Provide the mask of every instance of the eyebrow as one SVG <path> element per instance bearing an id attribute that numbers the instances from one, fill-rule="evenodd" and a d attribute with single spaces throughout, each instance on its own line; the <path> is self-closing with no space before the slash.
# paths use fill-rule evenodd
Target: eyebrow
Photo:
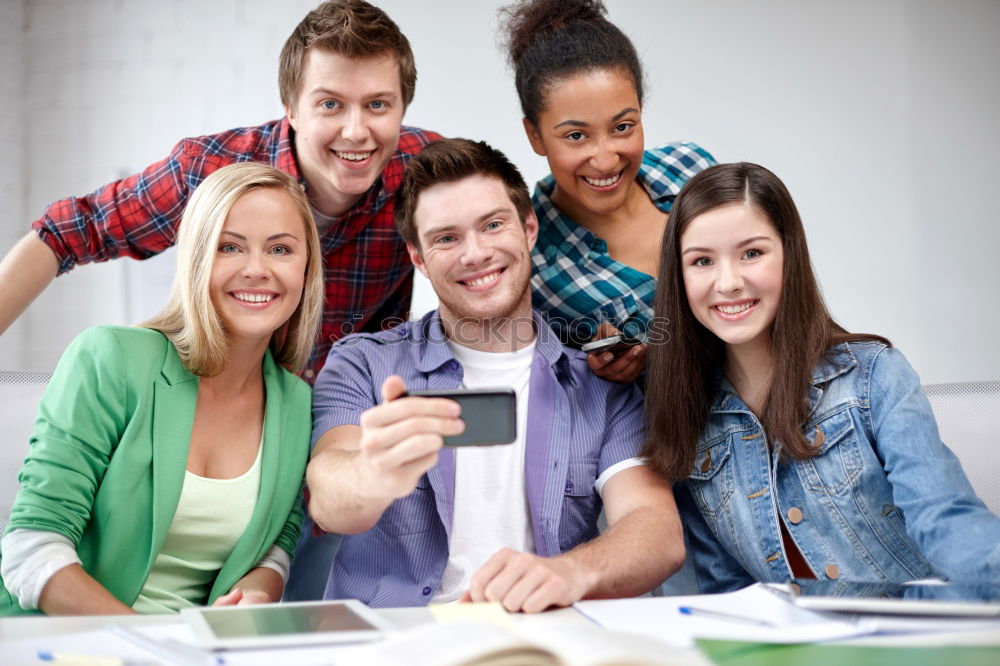
<path id="1" fill-rule="evenodd" d="M 289 237 L 298 240 L 297 236 L 288 232 L 284 232 L 276 234 L 267 237 L 266 241 L 270 241 L 285 237 Z M 241 234 L 231 231 L 223 231 L 222 234 L 232 236 L 241 240 L 246 241 L 247 237 Z"/>
<path id="2" fill-rule="evenodd" d="M 314 95 L 326 95 L 336 97 L 342 97 L 343 95 L 337 91 L 321 86 L 319 86 L 311 90 L 309 94 Z M 371 99 L 389 97 L 394 98 L 398 96 L 398 92 L 391 90 L 384 91 L 377 91 L 365 97 Z"/>
<path id="3" fill-rule="evenodd" d="M 570 120 L 563 121 L 554 126 L 553 129 L 557 129 L 564 126 L 582 127 L 586 127 L 588 124 L 582 121 L 570 119 Z M 614 116 L 612 118 L 612 123 L 631 113 L 638 112 L 638 109 L 632 107 L 628 107 L 623 109 Z"/>
<path id="4" fill-rule="evenodd" d="M 773 238 L 766 236 L 755 236 L 747 239 L 738 244 L 736 247 L 741 248 L 759 241 L 765 241 L 772 242 Z M 682 255 L 694 252 L 710 253 L 714 251 L 710 248 L 696 247 L 688 247 L 682 251 Z"/>

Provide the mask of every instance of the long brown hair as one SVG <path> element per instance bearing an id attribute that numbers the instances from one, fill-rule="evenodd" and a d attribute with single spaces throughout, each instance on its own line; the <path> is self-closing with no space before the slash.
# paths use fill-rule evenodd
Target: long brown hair
<path id="1" fill-rule="evenodd" d="M 780 442 L 785 455 L 800 459 L 817 454 L 801 432 L 808 415 L 808 397 L 812 370 L 834 343 L 874 339 L 889 345 L 886 339 L 869 334 L 849 334 L 832 319 L 826 307 L 812 269 L 802 222 L 791 196 L 779 178 L 762 166 L 746 162 L 713 166 L 692 178 L 675 200 L 664 235 L 655 307 L 656 319 L 667 324 L 667 334 L 663 340 L 651 339 L 647 377 L 647 412 L 649 429 L 643 452 L 655 470 L 670 480 L 687 478 L 694 463 L 697 443 L 706 425 L 710 405 L 725 356 L 725 344 L 696 320 L 687 301 L 680 256 L 682 234 L 693 219 L 720 206 L 742 203 L 753 206 L 767 216 L 783 241 L 783 291 L 770 335 L 772 349 L 781 351 L 774 354 L 774 371 L 759 419 L 772 442 Z"/>

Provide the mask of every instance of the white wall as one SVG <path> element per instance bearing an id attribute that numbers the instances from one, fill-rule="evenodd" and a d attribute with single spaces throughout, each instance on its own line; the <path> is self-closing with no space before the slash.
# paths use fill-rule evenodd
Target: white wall
<path id="1" fill-rule="evenodd" d="M 1000 58 L 1000 4 L 991 0 L 903 0 L 822 2 L 717 0 L 693 3 L 676 0 L 608 0 L 610 17 L 632 36 L 647 66 L 648 94 L 644 119 L 648 144 L 684 138 L 698 141 L 723 161 L 747 159 L 769 166 L 787 182 L 806 220 L 814 261 L 834 316 L 850 329 L 878 332 L 891 338 L 905 351 L 926 382 L 1000 378 L 1000 355 L 994 351 L 1000 266 L 993 254 L 1000 241 L 990 189 L 998 177 L 1000 82 L 995 70 Z M 179 137 L 269 120 L 279 115 L 275 62 L 283 40 L 314 1 L 196 0 L 31 0 L 25 6 L 24 48 L 0 74 L 3 113 L 22 114 L 21 137 L 27 146 L 23 204 L 0 170 L 0 241 L 13 242 L 50 199 L 82 192 L 162 157 Z M 545 174 L 545 161 L 532 154 L 523 136 L 511 77 L 496 45 L 495 9 L 501 2 L 383 0 L 380 4 L 398 22 L 414 46 L 420 75 L 416 97 L 405 121 L 450 135 L 485 139 L 507 152 L 531 182 Z M 24 353 L 11 361 L 9 334 L 0 339 L 0 359 L 7 367 L 50 368 L 67 342 L 83 327 L 105 322 L 131 322 L 158 307 L 164 295 L 135 287 L 167 280 L 169 260 L 157 267 L 129 261 L 84 267 L 58 280 L 25 316 Z M 7 92 L 20 75 L 26 77 L 21 111 L 10 111 Z M 4 54 L 17 12 L 0 11 Z M 416 299 L 415 310 L 433 306 L 425 290 Z"/>
<path id="2" fill-rule="evenodd" d="M 4 70 L 0 75 L 0 152 L 4 156 L 0 161 L 0 242 L 0 253 L 12 245 L 23 232 L 20 228 L 25 214 L 25 148 L 23 103 L 25 80 L 25 70 L 20 65 L 24 51 L 25 0 L 17 0 L 0 3 L 0 62 L 5 64 Z M 10 328 L 0 340 L 0 368 L 19 367 L 24 337 L 24 327 L 22 323 Z"/>

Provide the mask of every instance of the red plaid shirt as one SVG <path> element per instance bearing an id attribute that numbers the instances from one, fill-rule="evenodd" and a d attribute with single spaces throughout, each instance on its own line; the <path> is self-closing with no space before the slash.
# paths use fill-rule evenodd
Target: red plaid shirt
<path id="1" fill-rule="evenodd" d="M 255 127 L 239 128 L 216 134 L 180 140 L 167 158 L 132 176 L 107 185 L 86 196 L 61 199 L 51 204 L 32 227 L 57 256 L 60 275 L 79 264 L 125 256 L 143 260 L 172 246 L 188 197 L 204 178 L 221 167 L 238 162 L 251 161 L 267 163 L 295 177 L 305 185 L 294 156 L 290 125 L 285 118 Z M 323 364 L 331 343 L 349 332 L 377 330 L 402 321 L 407 315 L 412 287 L 412 266 L 393 222 L 394 194 L 401 182 L 407 162 L 426 144 L 441 137 L 435 133 L 403 126 L 397 151 L 384 168 L 382 176 L 354 207 L 338 219 L 321 239 L 325 273 L 325 303 L 322 328 L 305 376 L 310 380 Z"/>

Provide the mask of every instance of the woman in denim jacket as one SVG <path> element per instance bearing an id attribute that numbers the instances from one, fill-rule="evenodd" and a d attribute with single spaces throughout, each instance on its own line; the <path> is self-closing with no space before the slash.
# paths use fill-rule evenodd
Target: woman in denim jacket
<path id="1" fill-rule="evenodd" d="M 670 319 L 669 339 L 651 341 L 647 396 L 650 430 L 644 451 L 660 474 L 679 481 L 676 491 L 701 592 L 726 592 L 757 581 L 785 581 L 791 578 L 897 582 L 932 577 L 966 581 L 1000 581 L 1000 522 L 975 495 L 954 454 L 941 442 L 929 403 L 914 372 L 901 353 L 880 336 L 847 333 L 829 316 L 813 274 L 801 220 L 787 189 L 773 173 L 752 163 L 717 165 L 694 177 L 676 199 L 664 240 L 655 312 Z"/>

